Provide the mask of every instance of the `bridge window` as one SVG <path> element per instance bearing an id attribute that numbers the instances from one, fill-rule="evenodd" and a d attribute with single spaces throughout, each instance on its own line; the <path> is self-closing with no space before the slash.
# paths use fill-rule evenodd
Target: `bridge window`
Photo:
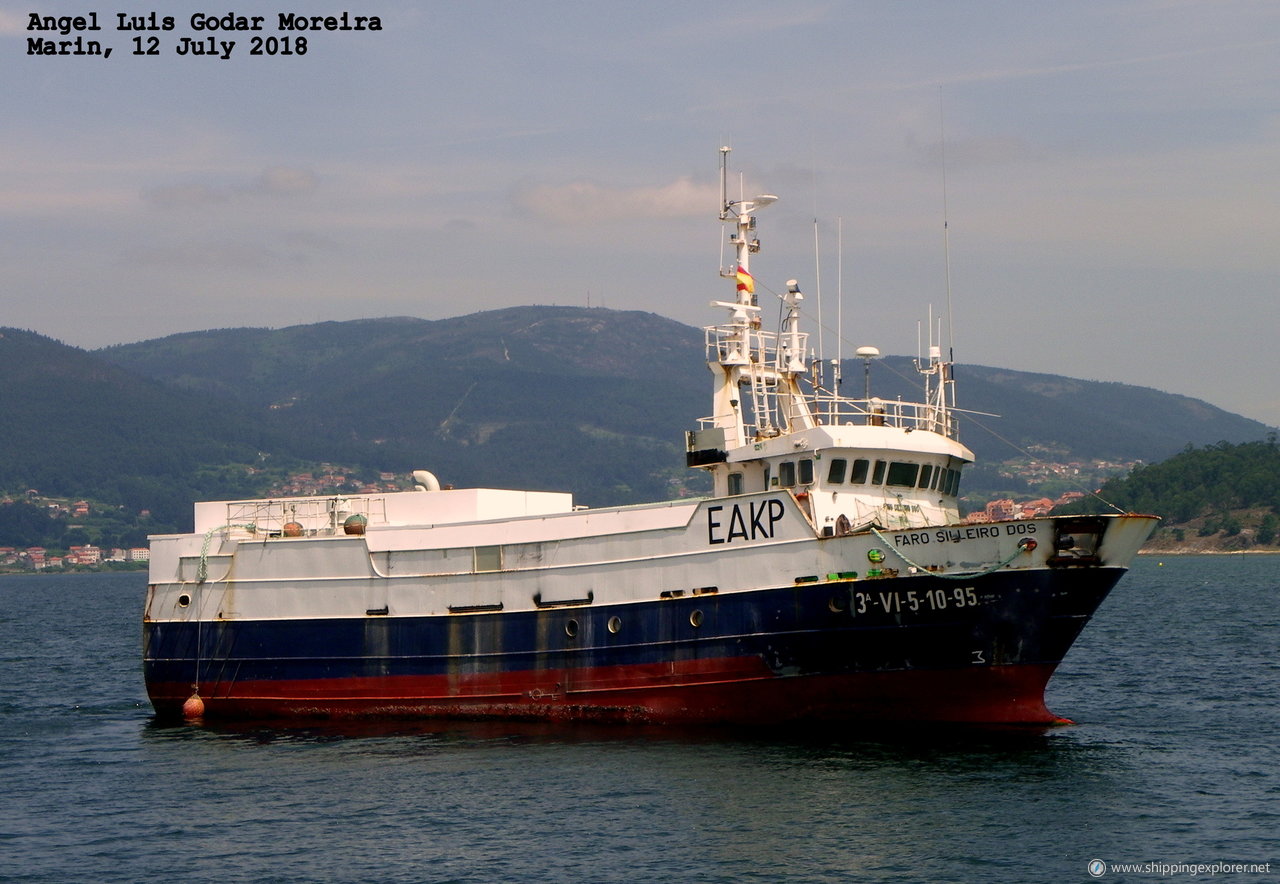
<path id="1" fill-rule="evenodd" d="M 929 489 L 933 474 L 933 465 L 924 465 L 921 469 L 920 477 L 918 487 L 925 489 Z"/>
<path id="2" fill-rule="evenodd" d="M 850 478 L 850 484 L 866 484 L 870 463 L 868 459 L 856 459 L 853 464 L 852 472 Z"/>
<path id="3" fill-rule="evenodd" d="M 847 467 L 847 460 L 843 458 L 836 458 L 831 461 L 828 474 L 827 481 L 830 484 L 843 484 L 846 475 Z"/>
<path id="4" fill-rule="evenodd" d="M 892 486 L 907 487 L 912 488 L 916 486 L 919 470 L 919 464 L 903 462 L 892 462 L 889 466 L 886 484 Z"/>
<path id="5" fill-rule="evenodd" d="M 884 481 L 886 462 L 881 460 L 876 460 L 871 480 L 871 484 L 876 485 L 881 485 Z"/>
<path id="6" fill-rule="evenodd" d="M 945 495 L 954 496 L 958 490 L 960 475 L 960 470 L 946 469 L 946 479 L 944 483 L 943 492 Z"/>
<path id="7" fill-rule="evenodd" d="M 799 483 L 803 485 L 811 485 L 814 481 L 814 467 L 812 459 L 802 459 L 799 463 Z"/>
<path id="8" fill-rule="evenodd" d="M 727 482 L 729 495 L 739 495 L 743 493 L 744 474 L 740 472 L 729 472 Z"/>
<path id="9" fill-rule="evenodd" d="M 783 487 L 790 487 L 795 485 L 795 463 L 788 461 L 779 463 L 779 471 L 778 484 Z"/>

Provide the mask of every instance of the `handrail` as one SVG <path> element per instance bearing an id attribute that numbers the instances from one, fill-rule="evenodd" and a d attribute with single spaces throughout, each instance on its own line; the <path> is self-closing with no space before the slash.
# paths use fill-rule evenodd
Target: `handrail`
<path id="1" fill-rule="evenodd" d="M 780 377 L 787 374 L 784 364 L 789 358 L 784 354 L 797 346 L 795 341 L 785 340 L 782 334 L 738 326 L 714 326 L 704 329 L 707 360 L 715 363 L 745 365 L 744 373 L 751 385 L 752 412 L 757 422 L 742 424 L 747 437 L 759 439 L 781 435 L 779 424 L 786 424 L 785 418 L 779 419 L 777 404 L 783 401 L 780 394 L 794 394 L 794 386 L 785 392 L 777 386 Z M 851 399 L 829 390 L 817 389 L 805 396 L 810 416 L 821 425 L 854 424 L 929 431 L 958 441 L 958 423 L 952 408 L 939 402 L 911 402 L 875 398 Z M 702 430 L 724 425 L 713 418 L 702 418 L 699 423 Z M 800 335 L 798 346 L 804 352 L 805 336 Z"/>
<path id="2" fill-rule="evenodd" d="M 899 400 L 851 399 L 832 394 L 819 394 L 809 397 L 811 412 L 820 425 L 835 426 L 842 425 L 863 425 L 928 431 L 954 439 L 958 438 L 958 422 L 950 410 L 926 403 L 906 402 Z M 715 416 L 699 418 L 699 429 L 710 429 L 718 426 Z M 747 435 L 753 437 L 761 435 L 756 424 L 744 424 Z M 771 428 L 771 435 L 777 435 L 776 428 Z"/>
<path id="3" fill-rule="evenodd" d="M 269 534 L 281 532 L 287 522 L 298 522 L 307 533 L 326 532 L 341 533 L 344 519 L 352 515 L 364 516 L 370 524 L 388 524 L 385 497 L 360 495 L 331 495 L 326 497 L 269 499 L 231 502 L 227 504 L 227 524 L 248 522 L 256 525 L 258 532 Z"/>

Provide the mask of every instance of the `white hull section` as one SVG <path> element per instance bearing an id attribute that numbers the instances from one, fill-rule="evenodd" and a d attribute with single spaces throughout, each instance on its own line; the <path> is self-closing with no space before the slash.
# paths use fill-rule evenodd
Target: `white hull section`
<path id="1" fill-rule="evenodd" d="M 771 493 L 613 509 L 569 511 L 466 521 L 466 515 L 494 515 L 496 497 L 523 493 L 474 490 L 327 499 L 338 511 L 408 513 L 426 524 L 370 523 L 364 534 L 348 535 L 326 523 L 304 525 L 301 537 L 282 536 L 283 524 L 234 522 L 228 518 L 261 501 L 204 504 L 204 533 L 153 537 L 147 615 L 150 620 L 317 618 L 363 616 L 372 611 L 389 616 L 418 616 L 487 609 L 513 611 L 572 604 L 616 604 L 827 581 L 884 581 L 896 576 L 926 572 L 955 579 L 999 566 L 1011 571 L 1046 568 L 1055 551 L 1053 517 L 988 524 L 862 532 L 848 536 L 819 536 L 804 504 L 790 493 Z M 1125 568 L 1150 530 L 1149 518 L 1113 518 L 1091 564 Z M 296 515 L 300 501 L 270 501 L 271 507 Z M 489 506 L 470 506 L 490 494 Z"/>

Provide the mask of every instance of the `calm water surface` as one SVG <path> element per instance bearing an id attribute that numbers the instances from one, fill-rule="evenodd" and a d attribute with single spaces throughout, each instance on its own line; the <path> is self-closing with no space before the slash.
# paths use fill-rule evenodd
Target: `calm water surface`
<path id="1" fill-rule="evenodd" d="M 0 881 L 355 882 L 632 881 L 1092 881 L 1085 864 L 1096 857 L 1110 863 L 1272 863 L 1272 873 L 1217 875 L 1216 882 L 1280 879 L 1280 556 L 1141 559 L 1100 611 L 1050 685 L 1050 707 L 1079 724 L 1045 733 L 919 729 L 907 733 L 683 731 L 575 726 L 443 724 L 295 728 L 159 726 L 153 723 L 140 676 L 140 614 L 146 576 L 131 574 L 0 577 Z M 1103 880 L 1169 880 L 1168 876 L 1110 871 Z"/>

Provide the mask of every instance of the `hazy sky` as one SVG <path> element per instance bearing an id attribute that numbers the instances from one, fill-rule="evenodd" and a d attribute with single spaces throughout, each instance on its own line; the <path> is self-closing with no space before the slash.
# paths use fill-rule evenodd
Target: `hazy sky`
<path id="1" fill-rule="evenodd" d="M 764 250 L 753 265 L 765 299 L 798 277 L 816 315 L 820 279 L 827 358 L 836 356 L 836 292 L 842 289 L 844 356 L 861 344 L 909 355 L 930 307 L 946 312 L 944 201 L 947 208 L 957 360 L 1155 386 L 1280 426 L 1280 4 L 1272 0 L 1115 0 L 1111 2 L 582 2 L 261 2 L 126 4 L 0 0 L 0 293 L 0 324 L 29 328 L 77 346 L 94 347 L 213 327 L 272 326 L 393 315 L 440 318 L 517 304 L 569 304 L 652 311 L 698 327 L 723 319 L 707 302 L 733 293 L 717 276 L 722 232 L 716 219 L 718 146 L 727 143 L 748 191 L 781 197 L 759 216 Z M 308 32 L 305 55 L 251 56 L 252 37 L 279 38 L 277 12 L 340 13 L 380 17 L 383 31 Z M 112 57 L 28 56 L 28 38 L 75 39 L 27 30 L 31 13 L 66 17 L 96 11 L 103 30 L 79 35 L 113 48 Z M 191 12 L 227 13 L 265 16 L 262 32 L 194 31 Z M 116 15 L 151 12 L 176 18 L 173 31 L 118 32 Z M 236 41 L 229 58 L 176 54 L 183 37 L 201 40 Z M 134 56 L 134 36 L 158 38 L 159 56 Z"/>

